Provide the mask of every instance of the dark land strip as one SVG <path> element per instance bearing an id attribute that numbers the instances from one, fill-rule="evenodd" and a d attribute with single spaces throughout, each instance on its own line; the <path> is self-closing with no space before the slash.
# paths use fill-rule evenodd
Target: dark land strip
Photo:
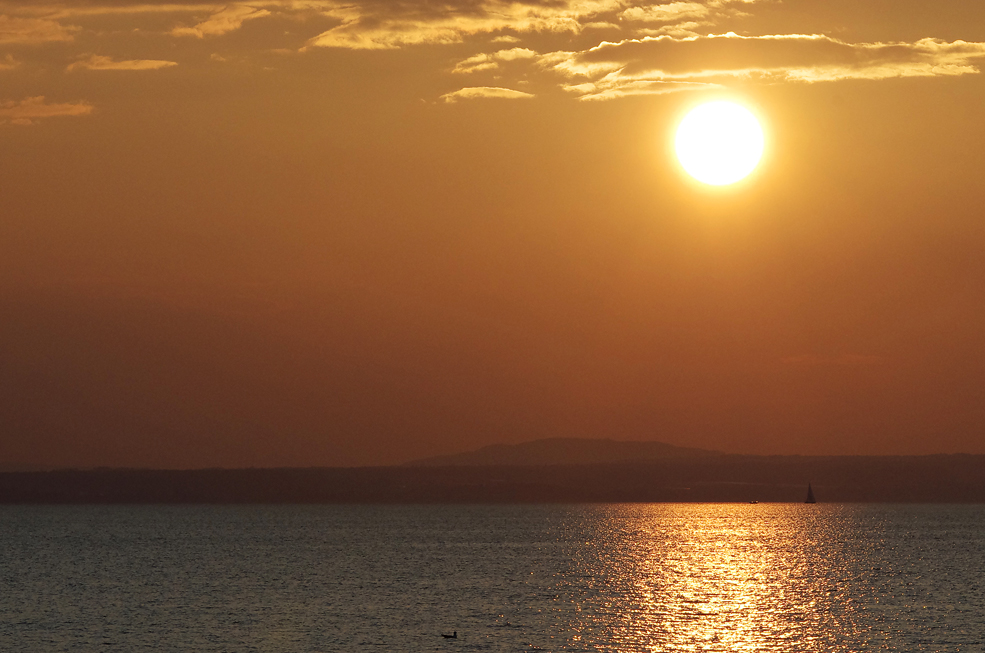
<path id="1" fill-rule="evenodd" d="M 819 502 L 962 503 L 985 503 L 985 455 L 968 455 L 829 457 L 715 455 L 638 463 L 614 463 L 589 465 L 429 466 L 341 468 L 279 468 L 179 470 L 103 469 L 0 473 L 0 504 L 122 504 L 153 503 L 184 504 L 211 503 L 330 504 L 662 502 L 801 502 L 810 481 Z"/>

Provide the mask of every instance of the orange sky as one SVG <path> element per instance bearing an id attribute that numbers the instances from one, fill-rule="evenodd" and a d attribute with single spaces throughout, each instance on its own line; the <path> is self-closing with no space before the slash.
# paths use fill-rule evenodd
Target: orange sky
<path id="1" fill-rule="evenodd" d="M 276 0 L 223 4 L 0 0 L 0 465 L 183 467 L 382 464 L 502 442 L 559 436 L 649 439 L 739 453 L 872 454 L 985 451 L 985 7 L 981 1 L 710 0 L 656 4 L 626 0 L 503 2 L 492 0 Z M 740 184 L 715 190 L 686 178 L 672 156 L 673 129 L 689 108 L 708 99 L 741 101 L 762 118 L 768 148 L 758 171 Z"/>

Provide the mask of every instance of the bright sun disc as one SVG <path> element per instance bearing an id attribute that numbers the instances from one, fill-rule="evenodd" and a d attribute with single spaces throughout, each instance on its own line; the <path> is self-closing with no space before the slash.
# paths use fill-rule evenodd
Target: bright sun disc
<path id="1" fill-rule="evenodd" d="M 735 103 L 724 101 L 717 101 L 700 105 L 688 113 L 678 127 L 675 142 L 676 153 L 682 166 L 689 175 L 706 184 L 719 186 L 737 182 L 752 172 L 760 160 L 764 147 L 764 138 L 762 130 L 755 116 L 747 109 Z"/>

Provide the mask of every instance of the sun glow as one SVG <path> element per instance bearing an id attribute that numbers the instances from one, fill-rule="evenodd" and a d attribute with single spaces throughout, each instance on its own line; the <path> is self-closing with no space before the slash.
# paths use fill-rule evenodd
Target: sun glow
<path id="1" fill-rule="evenodd" d="M 718 186 L 734 183 L 748 176 L 760 161 L 764 147 L 763 132 L 756 118 L 748 109 L 729 101 L 717 101 L 703 104 L 691 110 L 678 126 L 675 141 L 675 147 L 678 158 L 685 171 L 697 180 L 706 184 Z"/>

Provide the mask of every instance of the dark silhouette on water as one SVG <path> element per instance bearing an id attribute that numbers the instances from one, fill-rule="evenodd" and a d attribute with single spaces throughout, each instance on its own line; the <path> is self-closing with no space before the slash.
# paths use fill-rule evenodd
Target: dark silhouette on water
<path id="1" fill-rule="evenodd" d="M 453 631 L 453 633 L 451 634 L 441 633 L 441 637 L 448 639 L 457 639 L 457 631 Z"/>
<path id="2" fill-rule="evenodd" d="M 812 489 L 811 485 L 809 482 L 807 497 L 804 503 L 807 504 L 815 504 L 816 502 Z"/>
<path id="3" fill-rule="evenodd" d="M 985 503 L 985 455 L 883 456 L 720 456 L 708 455 L 632 463 L 579 464 L 532 466 L 512 465 L 490 466 L 153 470 L 149 469 L 98 469 L 0 473 L 0 504 L 400 504 L 702 502 L 804 502 L 803 479 L 819 480 L 826 502 L 957 503 Z"/>

